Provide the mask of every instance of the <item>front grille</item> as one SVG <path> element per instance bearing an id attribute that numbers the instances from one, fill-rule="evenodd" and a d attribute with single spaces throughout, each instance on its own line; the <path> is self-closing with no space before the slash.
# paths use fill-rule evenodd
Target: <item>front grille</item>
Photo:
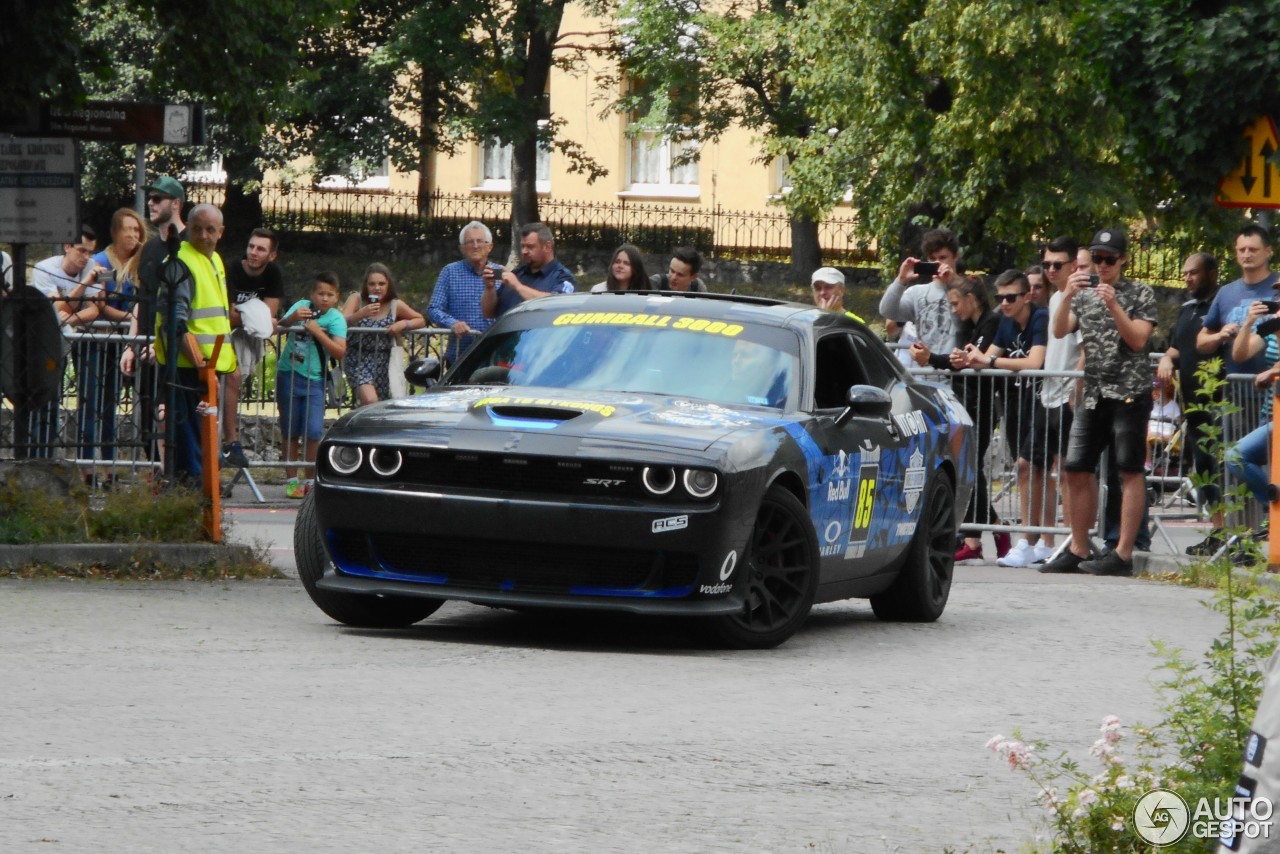
<path id="1" fill-rule="evenodd" d="M 488 590 L 567 594 L 583 587 L 643 593 L 691 588 L 697 578 L 698 562 L 695 554 L 649 550 L 596 548 L 573 545 L 515 541 L 489 541 L 435 536 L 426 541 L 418 534 L 367 533 L 349 530 L 332 531 L 330 541 L 336 563 L 404 576 L 414 576 L 426 582 Z"/>
<path id="2" fill-rule="evenodd" d="M 406 483 L 441 489 L 461 488 L 490 492 L 538 493 L 619 498 L 642 498 L 645 494 L 639 478 L 641 468 L 633 464 L 602 461 L 584 461 L 545 457 L 447 451 L 408 451 L 403 470 L 396 478 Z"/>

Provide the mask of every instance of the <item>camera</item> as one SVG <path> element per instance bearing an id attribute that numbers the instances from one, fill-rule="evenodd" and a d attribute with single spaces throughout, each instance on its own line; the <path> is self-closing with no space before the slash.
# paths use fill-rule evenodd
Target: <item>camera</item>
<path id="1" fill-rule="evenodd" d="M 933 262 L 924 261 L 920 262 L 916 262 L 914 266 L 914 272 L 922 278 L 932 279 L 939 271 L 941 265 L 937 262 Z"/>
<path id="2" fill-rule="evenodd" d="M 1092 288 L 1096 288 L 1100 282 L 1100 278 L 1098 274 L 1090 274 L 1088 278 L 1088 282 L 1086 286 Z"/>
<path id="3" fill-rule="evenodd" d="M 1257 324 L 1255 331 L 1258 335 L 1263 336 L 1274 334 L 1280 329 L 1280 318 L 1270 318 Z"/>

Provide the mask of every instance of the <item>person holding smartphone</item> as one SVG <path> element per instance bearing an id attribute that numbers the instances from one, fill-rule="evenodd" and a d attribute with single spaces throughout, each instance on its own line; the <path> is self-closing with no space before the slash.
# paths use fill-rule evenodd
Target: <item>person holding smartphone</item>
<path id="1" fill-rule="evenodd" d="M 927 261 L 909 255 L 901 264 L 897 276 L 887 289 L 879 304 L 879 311 L 884 318 L 903 324 L 913 321 L 919 341 L 932 353 L 948 353 L 955 347 L 957 325 L 947 297 L 948 288 L 962 280 L 956 269 L 959 259 L 959 244 L 953 232 L 943 227 L 926 232 L 922 239 L 922 253 Z"/>
<path id="2" fill-rule="evenodd" d="M 1240 331 L 1232 343 L 1232 358 L 1240 362 L 1262 357 L 1268 367 L 1257 374 L 1254 384 L 1259 391 L 1264 392 L 1260 412 L 1261 420 L 1258 426 L 1228 449 L 1225 455 L 1225 465 L 1232 475 L 1247 486 L 1251 494 L 1262 507 L 1270 505 L 1270 481 L 1268 460 L 1273 424 L 1271 412 L 1273 399 L 1272 388 L 1280 374 L 1280 341 L 1275 333 L 1280 330 L 1280 307 L 1273 302 L 1259 300 L 1251 303 L 1241 323 Z M 1254 534 L 1253 539 L 1264 539 L 1268 534 L 1258 530 Z"/>
<path id="3" fill-rule="evenodd" d="M 1085 374 L 1082 400 L 1076 410 L 1063 467 L 1069 482 L 1071 547 L 1041 567 L 1040 572 L 1085 572 L 1098 575 L 1132 575 L 1132 555 L 1146 503 L 1145 467 L 1147 430 L 1152 401 L 1150 392 L 1151 374 L 1148 358 L 1150 337 L 1157 320 L 1155 296 L 1151 288 L 1121 275 L 1127 260 L 1127 236 L 1120 228 L 1104 228 L 1095 234 L 1089 248 L 1100 281 L 1091 288 L 1089 272 L 1078 270 L 1068 277 L 1063 300 L 1053 318 L 1053 334 L 1061 338 L 1079 329 L 1084 353 Z M 1089 527 L 1097 512 L 1098 486 L 1095 472 L 1103 452 L 1109 449 L 1122 480 L 1121 524 L 1116 546 L 1100 558 L 1091 560 Z"/>

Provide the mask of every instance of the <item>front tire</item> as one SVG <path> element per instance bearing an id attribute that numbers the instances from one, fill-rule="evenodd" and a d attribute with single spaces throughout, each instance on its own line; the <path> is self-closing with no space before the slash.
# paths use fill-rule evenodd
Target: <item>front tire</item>
<path id="1" fill-rule="evenodd" d="M 954 489 L 948 476 L 937 472 L 929 488 L 918 526 L 904 563 L 893 585 L 870 599 L 874 615 L 883 620 L 918 622 L 931 622 L 937 620 L 945 609 L 953 577 L 956 528 Z"/>
<path id="2" fill-rule="evenodd" d="M 297 514 L 294 533 L 294 546 L 296 565 L 304 587 L 314 603 L 330 618 L 346 625 L 363 628 L 398 628 L 408 626 L 427 618 L 441 607 L 443 600 L 353 594 L 320 590 L 316 584 L 331 564 L 322 544 L 322 532 L 316 514 L 314 493 L 306 496 Z"/>
<path id="3" fill-rule="evenodd" d="M 766 649 L 779 645 L 796 632 L 808 616 L 815 597 L 818 580 L 819 554 L 816 535 L 804 505 L 787 490 L 775 485 L 769 489 L 761 503 L 749 545 L 744 555 L 742 571 L 746 574 L 746 600 L 742 612 L 710 618 L 708 625 L 714 640 L 721 645 L 741 649 Z"/>

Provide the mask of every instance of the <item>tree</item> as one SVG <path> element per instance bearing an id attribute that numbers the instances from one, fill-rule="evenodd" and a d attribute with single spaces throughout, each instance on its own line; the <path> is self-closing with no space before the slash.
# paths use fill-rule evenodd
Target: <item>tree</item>
<path id="1" fill-rule="evenodd" d="M 1115 3 L 1095 0 L 1089 25 L 1081 28 L 1086 57 L 1105 68 L 1105 108 L 1123 116 L 1128 130 L 1119 154 L 1134 165 L 1148 191 L 1149 212 L 1170 227 L 1197 233 L 1218 226 L 1229 231 L 1238 221 L 1238 214 L 1225 212 L 1213 204 L 1219 183 L 1246 154 L 1241 131 L 1261 115 L 1280 117 L 1280 55 L 1274 47 L 1280 37 L 1280 19 L 1271 5 L 1221 2 L 1167 3 L 1156 0 L 1124 0 Z"/>
<path id="2" fill-rule="evenodd" d="M 340 174 L 352 164 L 390 155 L 398 167 L 419 171 L 419 205 L 425 205 L 432 190 L 431 163 L 436 152 L 453 152 L 462 139 L 512 145 L 512 219 L 515 227 L 537 219 L 536 165 L 539 146 L 553 147 L 570 158 L 571 169 L 599 177 L 604 171 L 576 142 L 556 137 L 561 123 L 549 113 L 545 89 L 554 63 L 571 66 L 575 55 L 593 46 L 564 46 L 559 36 L 566 1 L 468 5 L 438 0 L 419 4 L 404 0 L 382 0 L 361 4 L 323 28 L 314 28 L 306 41 L 313 78 L 298 87 L 299 99 L 284 134 L 291 153 L 312 155 L 315 175 Z"/>
<path id="3" fill-rule="evenodd" d="M 193 100 L 206 102 L 211 108 L 211 142 L 221 151 L 227 178 L 227 194 L 224 208 L 229 242 L 245 235 L 262 220 L 259 190 L 265 167 L 282 162 L 282 152 L 268 132 L 280 117 L 287 114 L 295 88 L 303 73 L 303 42 L 310 27 L 328 20 L 354 0 L 229 0 L 201 6 L 197 14 L 172 15 L 166 0 L 130 0 L 151 14 L 160 35 L 154 49 L 158 83 Z"/>
<path id="4" fill-rule="evenodd" d="M 1096 65 L 1083 62 L 1075 45 L 1074 5 L 1058 0 L 1027 4 L 1004 0 L 979 5 L 956 0 L 814 0 L 794 22 L 797 55 L 795 81 L 819 127 L 829 129 L 799 142 L 800 153 L 792 164 L 793 194 L 819 211 L 850 191 L 864 237 L 906 250 L 920 229 L 945 223 L 959 232 L 971 265 L 993 268 L 1013 263 L 1019 249 L 1048 234 L 1088 232 L 1102 221 L 1116 221 L 1139 211 L 1128 180 L 1133 170 L 1114 154 L 1123 125 L 1114 116 L 1096 109 L 1101 80 Z"/>
<path id="5" fill-rule="evenodd" d="M 290 155 L 312 157 L 312 175 L 358 177 L 353 170 L 378 163 L 389 156 L 397 168 L 419 172 L 419 206 L 426 209 L 432 189 L 432 153 L 454 150 L 455 141 L 442 124 L 445 118 L 465 114 L 467 101 L 458 80 L 472 53 L 472 35 L 477 9 L 446 1 L 383 0 L 362 3 L 311 29 L 305 42 L 307 77 L 298 85 L 292 113 L 280 128 L 281 139 Z"/>
<path id="6" fill-rule="evenodd" d="M 783 156 L 789 163 L 799 155 L 814 126 L 806 99 L 796 88 L 788 72 L 796 59 L 789 22 L 807 6 L 807 0 L 742 0 L 727 4 L 705 4 L 698 0 L 631 0 L 620 9 L 624 47 L 621 68 L 631 82 L 627 92 L 613 105 L 616 110 L 641 116 L 635 127 L 657 131 L 675 141 L 711 142 L 736 125 L 757 133 L 769 144 L 761 162 Z M 832 205 L 813 203 L 813 198 L 787 195 L 784 199 L 792 225 L 792 265 L 797 274 L 805 278 L 822 263 L 817 224 Z"/>

